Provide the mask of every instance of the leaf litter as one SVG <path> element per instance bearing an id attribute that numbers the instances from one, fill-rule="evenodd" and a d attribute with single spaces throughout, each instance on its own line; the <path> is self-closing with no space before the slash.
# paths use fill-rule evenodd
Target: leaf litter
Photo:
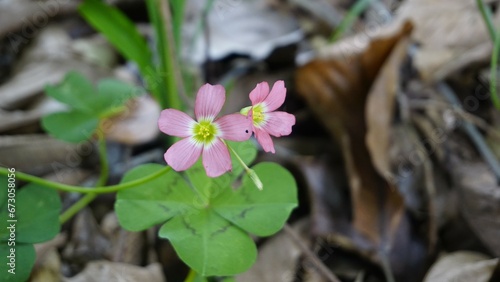
<path id="1" fill-rule="evenodd" d="M 338 26 L 340 19 L 328 19 L 327 14 L 346 15 L 352 1 L 323 1 L 319 4 L 297 1 L 217 1 L 203 23 L 203 1 L 191 0 L 187 8 L 185 56 L 190 66 L 209 77 L 218 77 L 202 66 L 210 61 L 238 85 L 228 99 L 241 104 L 243 92 L 239 87 L 253 81 L 284 79 L 291 88 L 285 106 L 297 115 L 297 131 L 289 138 L 277 142 L 277 155 L 263 157 L 290 166 L 300 187 L 298 211 L 291 216 L 293 229 L 329 270 L 344 281 L 455 281 L 491 281 L 498 266 L 499 203 L 498 184 L 489 167 L 461 126 L 466 121 L 480 128 L 480 137 L 489 136 L 490 146 L 495 147 L 494 131 L 499 118 L 488 99 L 476 92 L 478 74 L 489 66 L 492 44 L 474 0 L 446 1 L 377 1 L 367 11 L 384 11 L 395 16 L 393 21 L 372 27 L 373 16 L 367 12 L 357 19 L 348 36 L 333 43 L 326 43 L 331 28 Z M 133 67 L 116 58 L 116 53 L 100 39 L 84 37 L 86 27 L 79 22 L 56 19 L 42 29 L 15 60 L 11 75 L 3 78 L 0 86 L 1 146 L 0 162 L 67 183 L 85 183 L 95 166 L 95 150 L 79 161 L 66 157 L 76 152 L 80 156 L 82 147 L 65 144 L 42 137 L 38 120 L 61 107 L 43 95 L 44 84 L 60 82 L 68 70 L 79 69 L 93 79 L 125 70 L 133 82 L 137 84 Z M 154 240 L 155 228 L 130 235 L 117 226 L 115 215 L 110 213 L 114 200 L 102 196 L 96 204 L 64 227 L 63 234 L 72 234 L 65 241 L 47 251 L 45 268 L 68 275 L 67 281 L 82 281 L 108 274 L 107 282 L 121 275 L 149 281 L 181 281 L 187 272 L 167 242 Z M 267 240 L 256 239 L 260 257 L 254 268 L 237 277 L 241 281 L 328 281 L 290 239 L 281 233 Z M 125 155 L 112 164 L 121 167 L 142 162 L 138 156 L 158 148 L 155 128 L 149 126 L 160 108 L 149 96 L 130 102 L 128 115 L 116 119 L 107 144 Z M 435 83 L 448 83 L 465 109 L 458 109 L 447 101 Z M 16 20 L 2 27 L 1 35 L 20 30 L 23 24 Z M 302 62 L 304 57 L 310 58 L 306 65 L 281 64 L 276 62 Z M 494 24 L 498 26 L 500 13 L 493 10 Z M 473 110 L 466 104 L 477 100 L 478 107 Z M 28 4 L 25 15 L 32 15 L 34 8 Z M 46 154 L 55 147 L 64 153 Z M 128 1 L 131 7 L 140 7 L 136 1 Z M 54 54 L 55 49 L 72 51 Z M 486 1 L 494 9 L 496 1 Z M 160 270 L 174 265 L 176 270 Z M 66 13 L 75 13 L 70 5 Z M 70 265 L 80 259 L 77 268 Z M 72 195 L 63 195 L 68 202 Z M 119 7 L 128 7 L 119 1 Z"/>

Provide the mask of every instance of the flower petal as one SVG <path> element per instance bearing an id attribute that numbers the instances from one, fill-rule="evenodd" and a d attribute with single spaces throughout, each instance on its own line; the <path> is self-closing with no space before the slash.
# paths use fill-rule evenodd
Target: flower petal
<path id="1" fill-rule="evenodd" d="M 188 115 L 178 110 L 174 109 L 166 109 L 161 112 L 160 117 L 158 121 L 158 126 L 161 131 L 169 135 L 180 137 L 188 137 L 192 135 L 192 129 L 195 123 L 195 121 Z"/>
<path id="2" fill-rule="evenodd" d="M 216 140 L 210 145 L 204 147 L 202 160 L 207 174 L 210 177 L 217 177 L 232 169 L 231 159 L 229 153 L 228 149 L 224 143 L 217 137 Z"/>
<path id="3" fill-rule="evenodd" d="M 256 135 L 257 140 L 264 150 L 266 152 L 276 153 L 275 152 L 274 145 L 272 140 L 269 134 L 264 130 L 263 129 L 254 127 L 255 137 Z"/>
<path id="4" fill-rule="evenodd" d="M 277 112 L 265 113 L 266 119 L 265 123 L 261 128 L 271 135 L 277 137 L 289 135 L 292 131 L 292 126 L 295 125 L 295 116 L 291 114 L 285 112 L 279 111 L 275 111 Z"/>
<path id="5" fill-rule="evenodd" d="M 221 110 L 225 102 L 225 90 L 223 86 L 219 85 L 211 85 L 207 83 L 200 88 L 197 94 L 195 105 L 195 115 L 197 120 L 199 121 L 203 119 L 213 121 L 218 114 Z"/>
<path id="6" fill-rule="evenodd" d="M 286 95 L 286 89 L 284 83 L 284 81 L 280 80 L 275 82 L 269 94 L 264 100 L 263 102 L 266 108 L 266 112 L 270 112 L 275 110 L 277 109 L 284 103 Z"/>
<path id="7" fill-rule="evenodd" d="M 187 169 L 191 167 L 198 159 L 201 153 L 203 148 L 203 144 L 197 143 L 194 139 L 190 138 L 186 138 L 179 141 L 174 144 L 168 149 L 164 155 L 165 161 L 176 171 L 182 171 Z"/>
<path id="8" fill-rule="evenodd" d="M 251 137 L 252 133 L 252 120 L 251 115 L 246 116 L 238 113 L 226 115 L 218 119 L 214 122 L 217 125 L 220 132 L 218 136 L 223 139 L 234 141 L 243 141 L 247 140 Z"/>
<path id="9" fill-rule="evenodd" d="M 252 105 L 255 105 L 263 101 L 268 96 L 269 92 L 269 86 L 267 82 L 260 82 L 262 83 L 258 83 L 254 89 L 250 92 L 249 96 L 251 101 L 252 101 Z"/>

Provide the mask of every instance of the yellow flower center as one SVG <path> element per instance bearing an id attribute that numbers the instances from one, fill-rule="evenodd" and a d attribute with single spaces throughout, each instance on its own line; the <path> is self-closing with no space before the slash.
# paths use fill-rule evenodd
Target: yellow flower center
<path id="1" fill-rule="evenodd" d="M 211 143 L 214 139 L 217 133 L 217 129 L 215 125 L 213 125 L 211 121 L 202 120 L 195 125 L 193 129 L 193 136 L 195 140 L 202 143 L 207 144 Z"/>
<path id="2" fill-rule="evenodd" d="M 265 120 L 265 114 L 263 105 L 259 103 L 258 105 L 253 106 L 253 113 L 252 111 L 253 117 L 253 125 L 259 127 Z M 249 107 L 243 108 L 240 112 L 241 114 L 246 115 L 247 115 L 249 111 L 252 107 L 251 106 Z"/>

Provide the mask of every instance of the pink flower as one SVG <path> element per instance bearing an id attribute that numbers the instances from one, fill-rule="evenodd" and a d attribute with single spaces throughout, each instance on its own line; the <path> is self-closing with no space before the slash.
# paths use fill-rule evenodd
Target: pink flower
<path id="1" fill-rule="evenodd" d="M 286 89 L 282 80 L 275 82 L 271 91 L 269 91 L 269 86 L 267 82 L 261 82 L 252 90 L 249 96 L 252 102 L 252 106 L 241 110 L 242 114 L 247 115 L 250 110 L 252 110 L 253 120 L 253 131 L 258 141 L 265 151 L 275 153 L 274 145 L 270 135 L 277 137 L 285 136 L 290 134 L 292 130 L 291 128 L 295 123 L 295 116 L 286 112 L 276 111 L 284 102 L 286 95 Z"/>
<path id="2" fill-rule="evenodd" d="M 173 109 L 166 109 L 162 111 L 158 123 L 159 129 L 166 134 L 184 138 L 171 146 L 166 152 L 164 156 L 165 160 L 174 170 L 179 171 L 185 170 L 191 167 L 198 159 L 202 154 L 202 162 L 208 176 L 213 177 L 219 176 L 232 169 L 231 158 L 227 147 L 222 140 L 243 141 L 249 139 L 252 133 L 251 121 L 250 117 L 237 113 L 224 116 L 216 119 L 225 101 L 225 89 L 220 85 L 215 85 L 205 84 L 198 91 L 195 103 L 195 111 L 196 121 L 186 114 L 180 111 Z"/>

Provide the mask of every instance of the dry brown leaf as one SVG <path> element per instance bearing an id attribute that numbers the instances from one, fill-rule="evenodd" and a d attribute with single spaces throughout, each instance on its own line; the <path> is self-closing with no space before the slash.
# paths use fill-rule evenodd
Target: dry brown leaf
<path id="1" fill-rule="evenodd" d="M 487 62 L 491 55 L 492 45 L 491 41 L 475 0 L 407 0 L 402 4 L 397 12 L 396 22 L 411 20 L 415 25 L 415 30 L 412 34 L 412 39 L 422 45 L 415 55 L 415 65 L 424 80 L 431 81 L 437 81 L 473 62 Z M 500 12 L 494 15 L 495 26 L 500 25 Z"/>
<path id="2" fill-rule="evenodd" d="M 128 264 L 104 261 L 95 261 L 97 262 L 92 262 L 87 265 L 83 272 L 71 278 L 66 278 L 63 282 L 99 282 L 103 281 L 110 282 L 138 281 L 157 282 L 164 282 L 165 280 L 162 272 L 162 268 L 160 264 L 156 263 L 143 267 Z"/>
<path id="3" fill-rule="evenodd" d="M 97 152 L 91 142 L 84 142 L 80 144 L 71 144 L 54 139 L 45 135 L 34 134 L 32 135 L 26 135 L 4 136 L 0 136 L 0 147 L 1 165 L 7 167 L 14 167 L 19 170 L 30 174 L 41 175 L 49 173 L 58 173 L 66 169 L 73 169 L 79 166 L 85 158 L 91 157 L 92 155 L 96 156 Z"/>
<path id="4" fill-rule="evenodd" d="M 500 190 L 495 178 L 486 164 L 482 162 L 475 163 L 462 161 L 460 162 L 455 162 L 451 169 L 452 174 L 456 187 L 459 188 L 459 199 L 461 212 L 474 232 L 495 256 L 500 256 L 500 242 L 499 238 L 500 232 Z"/>
<path id="5" fill-rule="evenodd" d="M 362 250 L 369 244 L 378 261 L 389 261 L 396 277 L 408 281 L 417 281 L 422 273 L 426 251 L 425 245 L 419 238 L 409 221 L 405 208 L 403 199 L 395 187 L 378 173 L 366 145 L 366 104 L 370 90 L 382 67 L 387 63 L 386 73 L 380 77 L 381 82 L 374 91 L 387 91 L 382 84 L 387 83 L 392 88 L 398 80 L 394 73 L 398 71 L 405 56 L 408 35 L 413 27 L 410 23 L 406 23 L 391 34 L 371 39 L 366 48 L 343 57 L 341 53 L 329 58 L 321 57 L 298 70 L 296 77 L 298 90 L 306 100 L 310 107 L 341 145 L 350 188 L 353 218 L 352 224 L 359 235 L 350 235 Z M 391 110 L 384 108 L 395 102 L 391 100 L 395 93 L 391 93 L 380 107 L 378 113 L 388 111 L 382 124 L 388 127 L 392 119 Z M 413 254 L 402 257 L 402 253 Z M 414 274 L 408 274 L 411 267 Z M 395 47 L 401 42 L 401 47 Z M 394 92 L 398 88 L 389 90 Z"/>
<path id="6" fill-rule="evenodd" d="M 295 281 L 295 275 L 297 264 L 302 252 L 290 238 L 286 233 L 282 231 L 262 245 L 259 250 L 257 261 L 249 270 L 237 276 L 236 281 L 241 282 L 252 282 L 256 281 L 267 282 L 273 282 L 277 281 L 284 282 L 291 282 Z M 301 220 L 293 225 L 293 229 L 297 231 L 305 242 L 307 240 L 307 236 L 306 236 L 309 224 L 310 224 L 308 220 Z"/>
<path id="7" fill-rule="evenodd" d="M 374 39 L 363 53 L 346 58 L 326 60 L 316 60 L 299 69 L 296 76 L 299 93 L 303 95 L 315 113 L 342 145 L 350 182 L 354 216 L 354 227 L 377 245 L 380 241 L 379 217 L 380 213 L 380 197 L 390 196 L 386 206 L 392 213 L 402 208 L 402 199 L 397 199 L 387 185 L 376 172 L 369 158 L 365 142 L 366 127 L 365 122 L 365 103 L 368 92 L 378 72 L 396 44 L 403 37 L 411 31 L 411 24 L 407 23 L 396 33 L 389 37 L 379 38 Z"/>
<path id="8" fill-rule="evenodd" d="M 109 120 L 102 123 L 101 126 L 104 130 L 107 139 L 118 142 L 130 145 L 134 145 L 148 142 L 156 138 L 159 132 L 157 125 L 157 121 L 160 115 L 161 110 L 157 102 L 148 96 L 143 96 L 131 101 L 128 105 L 128 110 L 121 114 Z"/>
<path id="9" fill-rule="evenodd" d="M 400 70 L 404 60 L 407 58 L 407 50 L 409 43 L 409 38 L 404 38 L 398 43 L 382 68 L 368 95 L 366 109 L 366 116 L 367 128 L 366 141 L 373 163 L 379 174 L 383 176 L 389 181 L 394 178 L 391 171 L 390 158 L 389 150 L 391 145 L 391 130 L 394 118 L 396 106 L 396 96 L 400 90 Z"/>
<path id="10" fill-rule="evenodd" d="M 424 282 L 468 282 L 472 281 L 477 282 L 488 282 L 500 259 L 491 259 L 482 254 L 468 251 L 461 251 L 459 252 L 451 253 L 443 256 L 433 265 L 425 277 Z"/>
<path id="11" fill-rule="evenodd" d="M 114 212 L 110 212 L 102 218 L 101 227 L 104 235 L 110 238 L 111 245 L 110 256 L 111 260 L 115 262 L 120 262 L 140 265 L 143 259 L 144 241 L 144 237 L 142 232 L 131 232 L 123 229 L 120 225 L 117 217 Z"/>

